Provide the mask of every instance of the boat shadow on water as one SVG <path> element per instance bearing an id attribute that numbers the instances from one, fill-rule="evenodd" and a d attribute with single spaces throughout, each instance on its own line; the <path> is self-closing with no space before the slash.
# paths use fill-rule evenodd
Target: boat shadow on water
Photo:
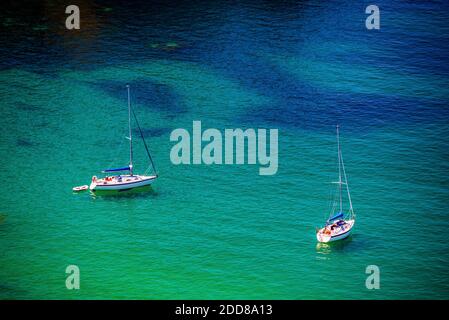
<path id="1" fill-rule="evenodd" d="M 352 234 L 345 239 L 333 242 L 326 243 L 322 243 L 318 242 L 316 245 L 316 253 L 326 255 L 333 254 L 343 254 L 349 252 L 354 253 L 366 250 L 373 245 L 367 242 L 367 238 L 360 234 Z"/>
<path id="2" fill-rule="evenodd" d="M 319 242 L 316 245 L 317 254 L 318 253 L 325 254 L 329 254 L 333 252 L 340 252 L 345 250 L 349 248 L 353 240 L 353 235 L 351 235 L 345 239 L 338 241 L 325 243 Z"/>
<path id="3" fill-rule="evenodd" d="M 120 190 L 102 190 L 90 191 L 90 194 L 93 199 L 100 197 L 106 199 L 129 198 L 145 198 L 157 196 L 157 192 L 153 189 L 151 185 L 144 186 L 130 189 Z"/>

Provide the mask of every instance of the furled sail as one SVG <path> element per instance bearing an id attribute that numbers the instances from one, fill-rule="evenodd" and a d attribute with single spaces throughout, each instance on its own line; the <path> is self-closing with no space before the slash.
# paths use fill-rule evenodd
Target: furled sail
<path id="1" fill-rule="evenodd" d="M 343 218 L 344 215 L 343 212 L 340 212 L 331 217 L 327 220 L 327 223 L 329 223 L 333 221 L 338 219 Z"/>

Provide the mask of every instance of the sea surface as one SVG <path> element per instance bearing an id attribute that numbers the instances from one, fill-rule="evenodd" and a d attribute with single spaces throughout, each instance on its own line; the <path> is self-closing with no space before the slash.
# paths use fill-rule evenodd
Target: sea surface
<path id="1" fill-rule="evenodd" d="M 77 1 L 81 11 L 81 30 L 66 30 L 65 1 L 3 4 L 0 14 L 0 176 L 0 299 L 449 299 L 449 105 L 449 6 L 446 1 L 380 1 L 183 1 L 173 2 Z M 174 165 L 170 160 L 170 133 L 178 127 L 192 131 L 192 121 L 201 120 L 203 128 L 279 129 L 279 168 L 276 175 L 260 176 L 259 165 Z M 71 187 L 90 183 L 91 177 L 109 166 L 124 166 L 128 160 L 126 84 L 130 84 L 132 103 L 160 176 L 149 191 L 115 196 L 94 196 L 88 192 L 74 194 Z M 317 245 L 314 228 L 322 225 L 329 214 L 333 180 L 337 179 L 335 125 L 340 124 L 342 149 L 357 221 L 352 237 L 332 245 Z M 365 8 L 372 3 L 380 7 L 380 30 L 367 30 Z M 135 172 L 144 172 L 149 162 L 135 130 Z M 71 264 L 80 268 L 80 290 L 67 290 L 65 270 Z M 380 290 L 368 290 L 365 285 L 369 264 L 380 268 Z"/>

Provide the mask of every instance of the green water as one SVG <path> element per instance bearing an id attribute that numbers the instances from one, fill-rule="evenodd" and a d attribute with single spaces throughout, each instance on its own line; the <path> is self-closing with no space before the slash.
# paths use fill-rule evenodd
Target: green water
<path id="1" fill-rule="evenodd" d="M 314 231 L 328 212 L 329 179 L 334 175 L 335 149 L 334 132 L 316 133 L 280 130 L 280 162 L 278 174 L 274 176 L 259 176 L 257 166 L 173 166 L 169 158 L 170 143 L 167 132 L 149 140 L 161 176 L 150 192 L 114 197 L 93 197 L 87 193 L 72 194 L 71 186 L 87 183 L 92 175 L 116 158 L 118 165 L 127 159 L 127 143 L 119 144 L 126 132 L 125 90 L 123 100 L 112 99 L 82 82 L 111 77 L 129 80 L 140 77 L 140 71 L 111 69 L 100 72 L 63 74 L 57 79 L 47 79 L 25 72 L 9 71 L 7 79 L 14 79 L 17 90 L 4 96 L 6 83 L 1 81 L 2 100 L 7 114 L 1 121 L 2 170 L 4 181 L 11 181 L 1 197 L 2 296 L 6 298 L 182 298 L 346 298 L 427 298 L 447 292 L 446 275 L 447 245 L 440 240 L 448 222 L 439 210 L 444 204 L 446 178 L 438 174 L 447 169 L 443 154 L 447 151 L 438 127 L 421 130 L 434 133 L 426 139 L 423 134 L 385 127 L 381 134 L 373 132 L 355 138 L 342 134 L 342 143 L 358 219 L 353 237 L 339 245 L 317 245 Z M 216 79 L 209 73 L 195 73 L 197 87 L 219 91 L 224 88 L 210 88 L 207 84 L 212 80 L 227 86 L 236 103 L 245 104 L 245 99 L 253 93 L 241 92 L 225 79 Z M 170 74 L 176 74 L 181 81 L 170 83 L 183 94 L 187 66 L 156 64 L 140 66 L 144 70 L 167 68 L 160 80 L 164 84 Z M 365 267 L 372 263 L 381 267 L 381 290 L 372 292 L 365 288 Z M 81 291 L 75 292 L 65 289 L 65 266 L 77 264 L 81 271 Z M 147 110 L 137 102 L 135 106 L 144 127 L 162 125 L 162 112 Z M 164 120 L 163 127 L 189 126 L 189 120 L 182 117 L 171 122 Z M 147 163 L 142 149 L 136 145 L 136 166 Z M 195 105 L 205 92 L 196 90 L 192 98 L 186 97 L 185 103 Z M 214 124 L 215 111 L 208 109 L 208 120 L 202 125 Z M 424 174 L 416 175 L 424 163 L 429 163 Z M 40 92 L 39 98 L 26 94 L 34 91 Z"/>
<path id="2" fill-rule="evenodd" d="M 120 15 L 103 21 L 97 43 L 104 45 L 109 58 L 105 60 L 87 40 L 87 47 L 66 56 L 64 49 L 73 46 L 72 39 L 65 39 L 48 66 L 46 60 L 30 59 L 47 55 L 33 42 L 33 53 L 24 61 L 19 54 L 0 70 L 0 170 L 3 182 L 0 195 L 0 298 L 15 299 L 421 299 L 449 297 L 448 245 L 445 236 L 449 226 L 447 208 L 449 178 L 447 70 L 439 68 L 438 56 L 427 56 L 435 70 L 420 71 L 421 63 L 413 60 L 408 70 L 392 52 L 402 47 L 386 49 L 396 59 L 374 58 L 379 47 L 396 36 L 395 29 L 381 33 L 380 43 L 364 42 L 364 29 L 333 40 L 331 31 L 314 34 L 321 12 L 328 12 L 326 6 L 306 8 L 300 42 L 291 26 L 302 23 L 300 18 L 284 19 L 292 9 L 264 10 L 245 5 L 234 14 L 212 7 L 189 8 L 201 16 L 208 12 L 222 19 L 195 23 L 191 28 L 176 28 L 185 18 L 174 17 L 167 27 L 177 35 L 158 40 L 150 27 L 118 29 L 104 21 L 120 21 Z M 259 176 L 259 165 L 173 165 L 170 160 L 170 132 L 178 127 L 192 131 L 192 120 L 201 120 L 203 128 L 279 128 L 279 170 L 275 176 Z M 90 183 L 91 176 L 108 167 L 128 164 L 126 84 L 131 83 L 133 106 L 143 128 L 160 176 L 149 191 L 108 197 L 72 193 L 71 187 Z M 330 181 L 336 179 L 335 123 L 342 123 L 341 141 L 357 222 L 351 238 L 332 245 L 317 245 L 314 228 L 323 224 L 329 212 Z M 80 268 L 81 290 L 66 290 L 66 266 L 74 264 Z M 365 286 L 367 265 L 380 266 L 380 290 L 368 290 Z M 149 166 L 142 143 L 135 143 L 135 172 L 142 172 Z M 343 6 L 337 18 L 344 22 L 352 7 Z M 359 62 L 352 51 L 371 59 L 368 65 Z M 117 15 L 124 11 L 114 7 L 101 13 Z M 151 46 L 151 42 L 169 45 L 170 51 Z M 404 40 L 411 43 L 425 36 L 415 34 Z M 120 40 L 137 32 L 127 43 Z M 253 21 L 269 21 L 259 25 Z M 437 18 L 433 24 L 442 26 Z"/>

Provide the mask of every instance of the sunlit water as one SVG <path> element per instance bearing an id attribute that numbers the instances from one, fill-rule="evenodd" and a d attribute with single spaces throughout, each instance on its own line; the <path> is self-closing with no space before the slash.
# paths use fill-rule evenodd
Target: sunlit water
<path id="1" fill-rule="evenodd" d="M 100 1 L 93 5 L 79 1 L 82 18 L 80 31 L 65 30 L 63 5 L 5 7 L 0 14 L 2 35 L 0 49 L 0 166 L 2 178 L 0 201 L 0 298 L 43 298 L 256 299 L 449 298 L 448 194 L 449 90 L 449 14 L 447 4 L 377 1 L 381 11 L 381 31 L 366 30 L 364 4 L 357 1 L 272 3 L 255 1 L 160 4 L 143 3 L 112 5 Z M 170 132 L 177 127 L 192 130 L 192 120 L 201 120 L 204 128 L 279 128 L 279 170 L 275 176 L 258 176 L 259 166 L 204 165 L 176 166 L 170 162 Z M 126 93 L 125 84 L 132 86 L 132 102 L 161 176 L 150 191 L 106 197 L 72 193 L 71 187 L 89 183 L 91 176 L 110 165 L 125 165 L 128 158 Z M 341 124 L 341 142 L 357 220 L 353 236 L 336 245 L 317 245 L 314 229 L 325 221 L 329 208 L 330 181 L 336 178 L 335 126 Z M 81 269 L 81 291 L 65 289 L 65 268 L 72 263 Z M 381 290 L 366 290 L 366 266 L 375 264 L 381 269 Z M 148 164 L 142 144 L 136 144 L 136 170 L 142 172 Z"/>

